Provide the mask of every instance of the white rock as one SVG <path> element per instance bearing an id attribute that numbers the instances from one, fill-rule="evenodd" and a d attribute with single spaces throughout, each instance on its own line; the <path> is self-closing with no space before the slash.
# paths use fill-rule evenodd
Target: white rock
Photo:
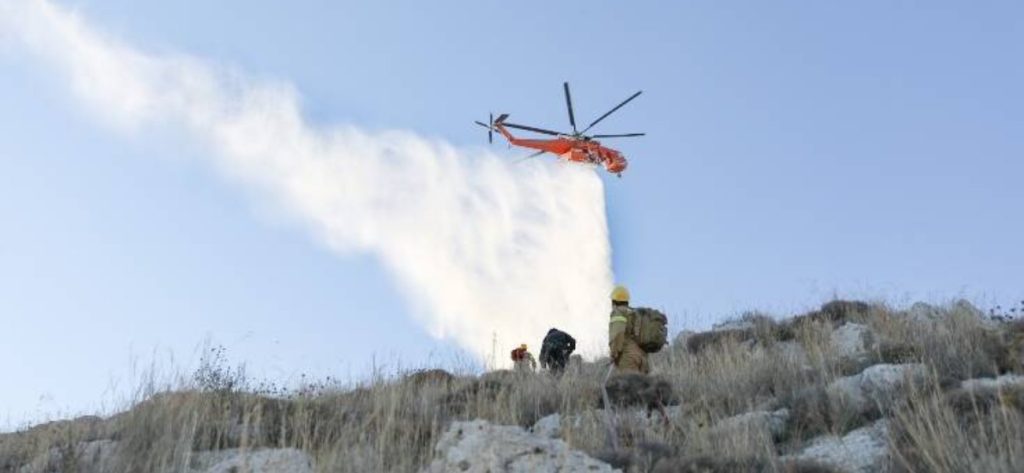
<path id="1" fill-rule="evenodd" d="M 231 449 L 212 452 L 197 452 L 193 459 L 193 468 L 200 467 L 192 471 L 206 473 L 234 473 L 238 472 L 257 473 L 314 473 L 313 459 L 305 452 L 287 447 L 282 449 L 264 449 L 243 451 L 239 449 Z"/>
<path id="2" fill-rule="evenodd" d="M 238 448 L 213 451 L 192 452 L 187 471 L 191 473 L 232 473 L 236 472 L 259 473 L 313 473 L 313 459 L 307 454 L 297 449 L 264 449 L 243 451 Z M 89 441 L 77 444 L 73 463 L 75 473 L 104 473 L 117 470 L 121 452 L 118 441 L 108 440 Z M 53 448 L 47 453 L 38 457 L 18 470 L 19 473 L 48 473 L 65 471 L 65 459 L 59 449 Z M 182 470 L 176 469 L 164 470 L 168 473 Z"/>
<path id="3" fill-rule="evenodd" d="M 739 319 L 737 320 L 727 320 L 713 325 L 711 330 L 714 331 L 741 330 L 746 330 L 754 328 L 755 324 L 751 321 L 747 320 Z"/>
<path id="4" fill-rule="evenodd" d="M 922 379 L 927 373 L 927 369 L 923 364 L 917 363 L 907 364 L 880 364 L 869 367 L 859 374 L 837 379 L 827 386 L 828 395 L 834 402 L 838 402 L 853 408 L 859 412 L 864 412 L 877 405 L 887 405 L 904 394 L 907 381 L 916 381 Z"/>
<path id="5" fill-rule="evenodd" d="M 828 397 L 833 404 L 848 406 L 858 412 L 863 412 L 869 410 L 871 406 L 861 387 L 862 379 L 862 375 L 856 375 L 839 378 L 834 381 L 827 386 L 826 391 Z"/>
<path id="6" fill-rule="evenodd" d="M 791 366 L 799 367 L 802 369 L 810 369 L 812 366 L 806 350 L 798 341 L 789 340 L 777 343 L 774 346 L 778 352 L 778 356 L 780 357 Z"/>
<path id="7" fill-rule="evenodd" d="M 906 383 L 920 381 L 928 372 L 927 366 L 920 363 L 908 363 L 906 364 L 878 364 L 865 369 L 860 375 L 862 380 L 861 387 L 865 394 L 872 400 L 879 400 L 891 398 L 896 391 L 902 390 Z"/>
<path id="8" fill-rule="evenodd" d="M 114 470 L 118 451 L 118 442 L 111 440 L 98 440 L 87 442 L 81 442 L 76 445 L 73 459 L 69 460 L 73 463 L 75 470 L 80 473 L 100 473 Z M 45 453 L 38 456 L 31 462 L 18 469 L 18 473 L 39 473 L 60 472 L 62 467 L 66 467 L 64 452 L 57 448 L 52 448 Z"/>
<path id="9" fill-rule="evenodd" d="M 1008 374 L 993 378 L 981 378 L 965 380 L 961 382 L 961 388 L 969 390 L 995 390 L 1005 388 L 1009 386 L 1024 384 L 1024 376 L 1013 374 Z"/>
<path id="10" fill-rule="evenodd" d="M 870 353 L 874 346 L 875 341 L 875 337 L 871 329 L 865 325 L 854 323 L 846 323 L 831 333 L 831 344 L 836 353 L 843 358 L 859 359 L 867 357 Z"/>
<path id="11" fill-rule="evenodd" d="M 948 317 L 953 314 L 960 314 L 969 316 L 978 320 L 985 326 L 996 327 L 998 324 L 986 317 L 984 313 L 969 301 L 960 299 L 945 307 L 940 307 L 922 302 L 918 302 L 914 304 L 907 310 L 901 313 L 908 319 L 916 322 L 927 323 L 933 323 L 938 322 Z"/>
<path id="12" fill-rule="evenodd" d="M 904 315 L 909 319 L 916 322 L 935 322 L 940 320 L 946 316 L 947 312 L 933 305 L 922 302 L 917 302 L 904 312 Z"/>
<path id="13" fill-rule="evenodd" d="M 696 334 L 696 332 L 689 330 L 683 330 L 676 334 L 672 342 L 672 347 L 676 349 L 686 349 L 689 338 Z"/>
<path id="14" fill-rule="evenodd" d="M 475 473 L 496 472 L 540 472 L 544 473 L 567 472 L 617 472 L 609 465 L 572 449 L 562 440 L 546 438 L 530 434 L 518 426 L 493 425 L 483 419 L 465 422 L 454 422 L 442 436 L 435 448 L 435 459 L 425 471 L 432 473 L 461 472 Z"/>
<path id="15" fill-rule="evenodd" d="M 888 420 L 882 419 L 872 425 L 854 430 L 841 438 L 831 435 L 819 437 L 810 441 L 809 445 L 800 452 L 783 458 L 783 460 L 811 460 L 831 466 L 845 473 L 873 473 L 888 471 L 890 463 L 890 453 L 888 437 Z"/>
<path id="16" fill-rule="evenodd" d="M 735 438 L 741 435 L 766 435 L 770 438 L 779 436 L 784 432 L 786 424 L 789 418 L 789 409 L 780 409 L 775 411 L 755 411 L 742 414 L 721 420 L 709 429 L 712 435 L 728 438 Z"/>
<path id="17" fill-rule="evenodd" d="M 560 438 L 562 434 L 561 423 L 561 416 L 558 412 L 544 417 L 540 419 L 531 427 L 530 432 L 535 435 L 545 438 Z"/>

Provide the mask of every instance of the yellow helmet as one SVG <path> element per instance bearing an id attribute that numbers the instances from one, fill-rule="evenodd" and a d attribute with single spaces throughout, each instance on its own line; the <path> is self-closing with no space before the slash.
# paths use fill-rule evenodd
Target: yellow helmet
<path id="1" fill-rule="evenodd" d="M 630 298 L 630 294 L 627 288 L 622 285 L 617 285 L 612 291 L 610 296 L 612 301 L 619 302 L 629 302 Z"/>
<path id="2" fill-rule="evenodd" d="M 525 344 L 521 344 L 519 348 L 522 350 L 527 350 L 527 344 L 523 343 Z"/>

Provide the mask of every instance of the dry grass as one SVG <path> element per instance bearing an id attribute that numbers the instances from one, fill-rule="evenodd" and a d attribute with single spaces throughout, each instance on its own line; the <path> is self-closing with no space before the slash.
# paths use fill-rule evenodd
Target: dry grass
<path id="1" fill-rule="evenodd" d="M 944 395 L 937 390 L 918 393 L 905 405 L 896 411 L 896 427 L 892 437 L 896 447 L 897 471 L 913 472 L 918 471 L 950 472 L 1007 473 L 1024 471 L 1024 414 L 1021 403 L 1024 393 L 1019 387 L 1005 392 L 991 393 L 978 396 L 959 390 Z"/>
<path id="2" fill-rule="evenodd" d="M 521 375 L 508 372 L 493 372 L 481 377 L 454 376 L 442 371 L 416 372 L 390 379 L 379 378 L 351 390 L 328 385 L 314 386 L 296 392 L 266 392 L 235 376 L 224 375 L 232 381 L 203 386 L 192 382 L 180 388 L 151 394 L 121 414 L 104 420 L 72 421 L 56 423 L 0 437 L 0 471 L 8 471 L 50 451 L 73 452 L 75 444 L 100 439 L 118 439 L 122 448 L 115 472 L 186 471 L 194 451 L 236 448 L 291 447 L 312 453 L 321 472 L 415 471 L 428 461 L 437 438 L 451 420 L 481 418 L 498 423 L 530 426 L 540 418 L 555 412 L 574 413 L 596 408 L 601 377 L 598 371 L 589 367 L 558 379 L 545 375 Z M 74 464 L 74 454 L 62 456 L 61 462 Z"/>
<path id="3" fill-rule="evenodd" d="M 71 472 L 82 443 L 106 438 L 118 441 L 121 449 L 114 471 L 185 471 L 195 451 L 234 448 L 293 447 L 311 453 L 320 472 L 417 471 L 431 459 L 433 445 L 451 420 L 480 418 L 503 424 L 529 426 L 548 413 L 562 413 L 564 437 L 571 445 L 636 471 L 717 471 L 826 472 L 826 466 L 781 462 L 781 456 L 799 449 L 807 439 L 823 434 L 842 434 L 883 415 L 894 419 L 892 441 L 898 466 L 907 471 L 1024 471 L 1024 388 L 982 393 L 958 390 L 959 380 L 1019 371 L 1024 326 L 1012 320 L 991 321 L 954 304 L 936 321 L 914 320 L 884 306 L 838 301 L 781 323 L 765 316 L 748 316 L 749 327 L 724 334 L 701 335 L 683 347 L 667 348 L 652 358 L 653 371 L 666 381 L 679 404 L 669 423 L 654 415 L 619 409 L 613 418 L 621 451 L 606 451 L 605 416 L 598 408 L 606 361 L 571 367 L 562 378 L 498 371 L 479 376 L 457 375 L 434 370 L 375 377 L 360 386 L 344 388 L 330 381 L 290 392 L 253 384 L 241 371 L 227 369 L 220 352 L 189 378 L 170 385 L 143 387 L 130 409 L 111 418 L 52 423 L 0 438 L 0 471 L 7 471 L 50 452 Z M 905 402 L 867 412 L 855 412 L 830 400 L 824 390 L 834 379 L 856 373 L 872 362 L 923 362 L 933 374 L 926 384 L 911 387 Z M 848 321 L 867 324 L 879 342 L 867 361 L 850 362 L 836 355 L 828 339 L 833 327 Z M 750 431 L 724 437 L 714 427 L 724 419 L 753 410 L 772 410 L 787 407 L 791 414 L 783 432 Z"/>

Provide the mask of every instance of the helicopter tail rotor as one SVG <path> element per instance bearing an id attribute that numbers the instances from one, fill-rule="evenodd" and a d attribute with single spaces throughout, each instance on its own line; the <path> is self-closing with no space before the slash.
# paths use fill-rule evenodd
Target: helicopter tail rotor
<path id="1" fill-rule="evenodd" d="M 495 124 L 493 113 L 489 113 L 489 122 L 486 124 L 482 122 L 478 121 L 473 121 L 478 125 L 484 127 L 488 129 L 488 142 L 493 144 L 493 140 L 494 122 Z"/>

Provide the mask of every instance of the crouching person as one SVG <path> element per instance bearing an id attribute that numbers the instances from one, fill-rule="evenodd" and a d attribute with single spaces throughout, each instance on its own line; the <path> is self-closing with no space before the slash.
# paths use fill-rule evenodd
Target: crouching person
<path id="1" fill-rule="evenodd" d="M 551 328 L 543 340 L 540 355 L 540 361 L 541 367 L 547 369 L 553 374 L 560 377 L 564 372 L 568 361 L 576 346 L 576 341 L 571 335 L 555 328 Z"/>

